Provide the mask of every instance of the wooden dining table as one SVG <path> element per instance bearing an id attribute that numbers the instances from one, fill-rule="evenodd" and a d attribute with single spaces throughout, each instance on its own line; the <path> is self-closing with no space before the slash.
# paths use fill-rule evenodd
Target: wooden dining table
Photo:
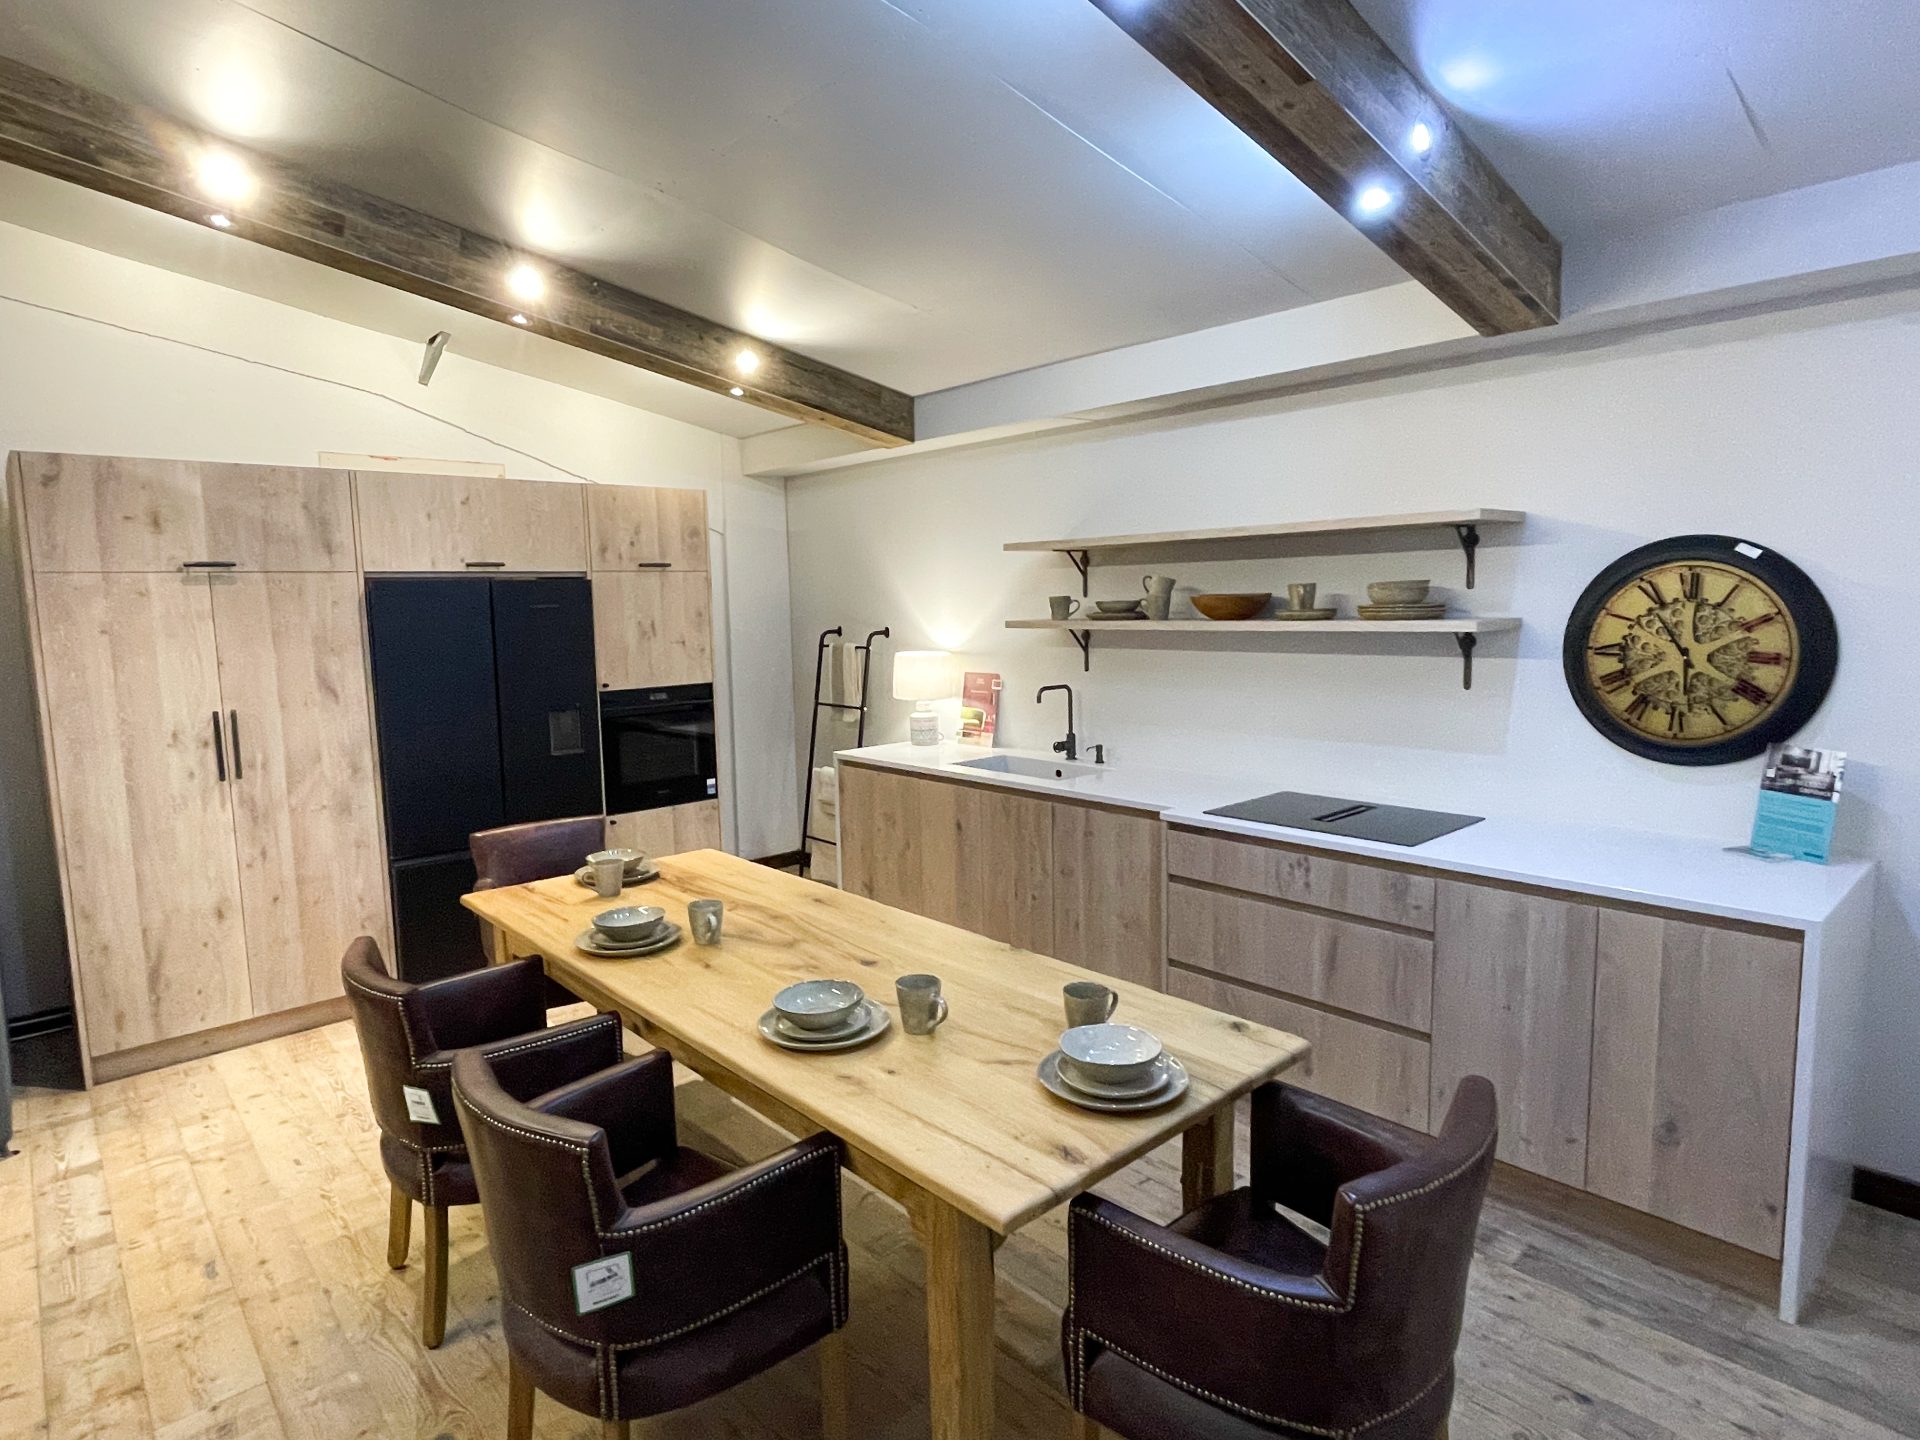
<path id="1" fill-rule="evenodd" d="M 659 879 L 627 889 L 619 902 L 600 898 L 570 875 L 466 895 L 463 903 L 494 927 L 495 961 L 537 955 L 551 977 L 585 1000 L 620 1014 L 629 1027 L 719 1088 L 794 1135 L 828 1131 L 843 1141 L 848 1170 L 904 1207 L 925 1254 L 932 1433 L 936 1440 L 985 1440 L 993 1434 L 994 1252 L 1004 1237 L 1175 1137 L 1182 1139 L 1183 1198 L 1189 1207 L 1233 1186 L 1234 1101 L 1308 1053 L 1301 1038 L 710 849 L 659 859 Z M 1115 1018 L 1152 1030 L 1192 1077 L 1185 1093 L 1163 1108 L 1126 1115 L 1092 1112 L 1054 1097 L 1035 1073 L 1064 1027 L 1062 985 L 1091 978 L 1111 986 L 1120 996 Z M 850 979 L 894 1013 L 891 1027 L 866 1046 L 832 1053 L 798 1053 L 772 1045 L 755 1028 L 781 987 L 810 978 Z M 688 901 L 706 896 L 725 902 L 723 932 L 717 945 L 680 944 L 645 958 L 597 959 L 575 945 L 595 914 L 616 903 L 657 905 L 684 927 Z M 915 972 L 939 975 L 950 1008 L 948 1020 L 930 1036 L 906 1035 L 896 1014 L 895 980 Z"/>

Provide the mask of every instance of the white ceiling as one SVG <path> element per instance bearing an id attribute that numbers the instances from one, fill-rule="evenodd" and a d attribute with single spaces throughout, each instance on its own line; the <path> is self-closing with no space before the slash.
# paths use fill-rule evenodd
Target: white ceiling
<path id="1" fill-rule="evenodd" d="M 1920 6 L 1915 0 L 1611 0 L 1583 5 L 1559 0 L 1353 0 L 1364 17 L 1447 104 L 1494 165 L 1561 239 L 1602 232 L 1630 232 L 1679 215 L 1920 159 Z"/>
<path id="2" fill-rule="evenodd" d="M 1367 290 L 1402 279 L 1397 267 L 1083 0 L 343 0 L 38 0 L 0 9 L 0 51 L 82 83 L 195 120 L 235 139 L 305 161 L 344 181 L 552 254 L 607 278 L 915 393 Z"/>

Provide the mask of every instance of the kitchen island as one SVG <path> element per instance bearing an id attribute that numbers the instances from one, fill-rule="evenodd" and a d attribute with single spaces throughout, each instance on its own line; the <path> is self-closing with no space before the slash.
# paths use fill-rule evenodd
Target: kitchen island
<path id="1" fill-rule="evenodd" d="M 847 888 L 1301 1034 L 1315 1045 L 1300 1082 L 1402 1122 L 1427 1127 L 1469 1072 L 1493 1077 L 1503 1105 L 1502 1160 L 1521 1169 L 1778 1263 L 1781 1315 L 1794 1320 L 1818 1272 L 1849 1190 L 1854 1047 L 1869 947 L 1874 868 L 1869 862 L 1771 863 L 1696 838 L 1492 817 L 1416 847 L 1254 824 L 1206 812 L 1272 790 L 1333 788 L 1325 774 L 1214 777 L 1147 766 L 1065 766 L 1043 753 L 900 744 L 840 754 L 841 859 Z M 983 770 L 967 764 L 991 756 L 1033 761 L 1038 775 Z"/>

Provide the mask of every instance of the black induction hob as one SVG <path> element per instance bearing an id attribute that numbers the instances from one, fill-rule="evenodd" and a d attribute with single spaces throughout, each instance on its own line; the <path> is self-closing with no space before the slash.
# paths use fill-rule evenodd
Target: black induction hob
<path id="1" fill-rule="evenodd" d="M 1416 846 L 1482 821 L 1481 817 L 1284 791 L 1210 810 L 1207 814 L 1253 822 L 1405 846 Z"/>

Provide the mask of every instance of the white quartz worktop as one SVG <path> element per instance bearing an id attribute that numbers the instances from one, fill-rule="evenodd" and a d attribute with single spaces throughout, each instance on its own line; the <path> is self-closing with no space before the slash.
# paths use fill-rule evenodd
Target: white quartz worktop
<path id="1" fill-rule="evenodd" d="M 1871 881 L 1873 863 L 1840 859 L 1829 865 L 1768 860 L 1730 851 L 1712 840 L 1614 828 L 1489 816 L 1481 822 L 1418 846 L 1401 846 L 1207 815 L 1206 810 L 1289 789 L 1383 803 L 1408 803 L 1391 795 L 1351 792 L 1323 770 L 1289 774 L 1281 765 L 1264 774 L 1228 778 L 1120 763 L 1101 767 L 1085 777 L 1058 780 L 968 769 L 963 762 L 999 754 L 1055 763 L 1059 757 L 1040 752 L 984 749 L 949 743 L 924 747 L 898 743 L 841 752 L 838 759 L 999 787 L 1159 812 L 1172 824 L 1279 840 L 1328 852 L 1359 855 L 1435 869 L 1803 930 L 1820 926 L 1855 888 Z"/>

